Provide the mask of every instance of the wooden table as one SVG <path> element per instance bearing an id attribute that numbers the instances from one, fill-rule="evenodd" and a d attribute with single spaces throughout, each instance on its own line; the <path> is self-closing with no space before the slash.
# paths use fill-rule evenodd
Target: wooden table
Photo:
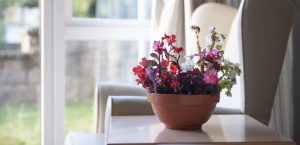
<path id="1" fill-rule="evenodd" d="M 295 145 L 295 143 L 290 139 L 277 133 L 276 132 L 257 121 L 247 115 L 213 115 L 207 123 L 203 125 L 203 130 L 195 130 L 187 131 L 167 129 L 155 116 L 116 116 L 112 117 L 110 127 L 107 136 L 107 145 L 130 145 L 135 144 L 135 145 L 168 144 L 190 144 L 213 145 L 219 145 L 223 144 L 232 145 Z"/>
<path id="2" fill-rule="evenodd" d="M 110 129 L 106 135 L 101 134 L 72 132 L 68 134 L 65 145 L 133 145 L 172 144 L 187 144 L 210 145 L 220 145 L 224 144 L 229 145 L 296 145 L 292 140 L 277 133 L 247 115 L 213 115 L 207 123 L 203 125 L 203 130 L 197 130 L 185 131 L 166 129 L 155 116 L 113 116 L 111 119 Z"/>

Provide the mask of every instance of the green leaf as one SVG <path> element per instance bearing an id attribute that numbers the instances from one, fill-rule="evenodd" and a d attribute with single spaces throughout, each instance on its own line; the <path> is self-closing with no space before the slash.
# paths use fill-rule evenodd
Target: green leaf
<path id="1" fill-rule="evenodd" d="M 225 93 L 228 97 L 232 97 L 232 93 L 230 91 L 226 91 Z"/>
<path id="2" fill-rule="evenodd" d="M 219 84 L 220 88 L 222 89 L 227 88 L 227 87 L 229 83 L 230 82 L 228 82 L 224 80 L 222 80 Z"/>
<path id="3" fill-rule="evenodd" d="M 225 39 L 227 38 L 223 35 L 225 34 L 221 34 L 222 39 L 226 40 Z"/>
<path id="4" fill-rule="evenodd" d="M 215 47 L 219 50 L 223 49 L 222 48 L 222 45 L 216 45 Z"/>
<path id="5" fill-rule="evenodd" d="M 230 85 L 229 81 L 226 87 L 226 89 L 230 91 L 232 89 L 232 85 Z"/>

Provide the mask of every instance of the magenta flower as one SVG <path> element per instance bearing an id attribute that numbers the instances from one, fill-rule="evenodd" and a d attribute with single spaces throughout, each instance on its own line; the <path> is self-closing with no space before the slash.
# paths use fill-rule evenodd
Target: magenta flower
<path id="1" fill-rule="evenodd" d="M 176 80 L 171 80 L 170 86 L 173 88 L 176 88 L 179 84 L 180 83 Z"/>
<path id="2" fill-rule="evenodd" d="M 218 52 L 218 50 L 214 48 L 213 49 L 212 48 L 208 54 L 210 56 L 217 59 L 219 57 Z"/>
<path id="3" fill-rule="evenodd" d="M 200 53 L 200 59 L 203 61 L 205 59 L 206 55 L 206 49 L 203 49 Z"/>
<path id="4" fill-rule="evenodd" d="M 210 84 L 213 85 L 218 84 L 219 80 L 217 74 L 217 72 L 212 70 L 207 70 L 204 74 L 204 79 L 203 80 L 206 84 Z"/>
<path id="5" fill-rule="evenodd" d="M 162 50 L 162 48 L 164 44 L 163 42 L 158 41 L 154 41 L 153 45 L 153 49 L 157 52 L 161 50 Z"/>

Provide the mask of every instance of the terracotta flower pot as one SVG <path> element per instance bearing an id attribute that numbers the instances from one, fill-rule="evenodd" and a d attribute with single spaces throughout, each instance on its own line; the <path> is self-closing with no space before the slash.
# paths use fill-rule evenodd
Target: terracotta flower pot
<path id="1" fill-rule="evenodd" d="M 214 110 L 216 105 L 219 101 L 219 95 L 214 96 L 208 95 L 189 95 L 165 94 L 147 93 L 148 100 L 152 106 L 153 110 L 155 114 L 161 122 L 165 124 L 167 128 L 174 129 L 185 130 L 200 129 L 204 123 L 208 121 Z"/>

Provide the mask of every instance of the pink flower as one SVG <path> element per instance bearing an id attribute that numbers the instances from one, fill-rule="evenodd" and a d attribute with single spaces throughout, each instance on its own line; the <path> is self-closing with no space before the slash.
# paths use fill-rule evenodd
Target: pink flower
<path id="1" fill-rule="evenodd" d="M 157 52 L 162 50 L 164 43 L 159 41 L 154 41 L 153 46 L 152 48 Z"/>
<path id="2" fill-rule="evenodd" d="M 170 86 L 173 88 L 176 88 L 179 84 L 180 83 L 176 80 L 171 80 Z"/>
<path id="3" fill-rule="evenodd" d="M 136 75 L 140 78 L 139 79 L 143 81 L 143 79 L 144 81 L 147 75 L 146 73 L 146 69 L 139 65 L 133 68 L 134 75 Z"/>
<path id="4" fill-rule="evenodd" d="M 203 80 L 206 84 L 210 84 L 213 85 L 218 84 L 219 80 L 217 74 L 217 72 L 212 70 L 207 70 L 204 74 L 204 79 Z"/>
<path id="5" fill-rule="evenodd" d="M 162 72 L 162 74 L 161 75 L 163 80 L 167 79 L 168 77 L 168 73 L 166 72 Z"/>
<path id="6" fill-rule="evenodd" d="M 175 53 L 179 53 L 183 52 L 184 49 L 182 47 L 176 48 L 178 47 L 174 47 L 174 51 Z"/>
<path id="7" fill-rule="evenodd" d="M 206 49 L 203 49 L 200 53 L 200 59 L 203 61 L 205 59 L 206 55 Z"/>
<path id="8" fill-rule="evenodd" d="M 210 56 L 216 59 L 219 58 L 218 50 L 214 48 L 213 49 L 212 48 L 208 54 Z"/>
<path id="9" fill-rule="evenodd" d="M 178 69 L 177 68 L 175 65 L 171 64 L 170 67 L 170 69 L 172 73 L 176 73 Z"/>
<path id="10" fill-rule="evenodd" d="M 143 57 L 139 63 L 140 65 L 145 66 L 146 64 L 147 58 Z"/>
<path id="11" fill-rule="evenodd" d="M 163 66 L 168 67 L 169 65 L 169 61 L 167 60 L 163 60 L 161 63 Z"/>
<path id="12" fill-rule="evenodd" d="M 176 35 L 172 34 L 173 35 L 166 35 L 165 33 L 165 37 L 162 38 L 163 40 L 166 39 L 168 43 L 168 45 L 169 45 L 176 42 Z"/>

